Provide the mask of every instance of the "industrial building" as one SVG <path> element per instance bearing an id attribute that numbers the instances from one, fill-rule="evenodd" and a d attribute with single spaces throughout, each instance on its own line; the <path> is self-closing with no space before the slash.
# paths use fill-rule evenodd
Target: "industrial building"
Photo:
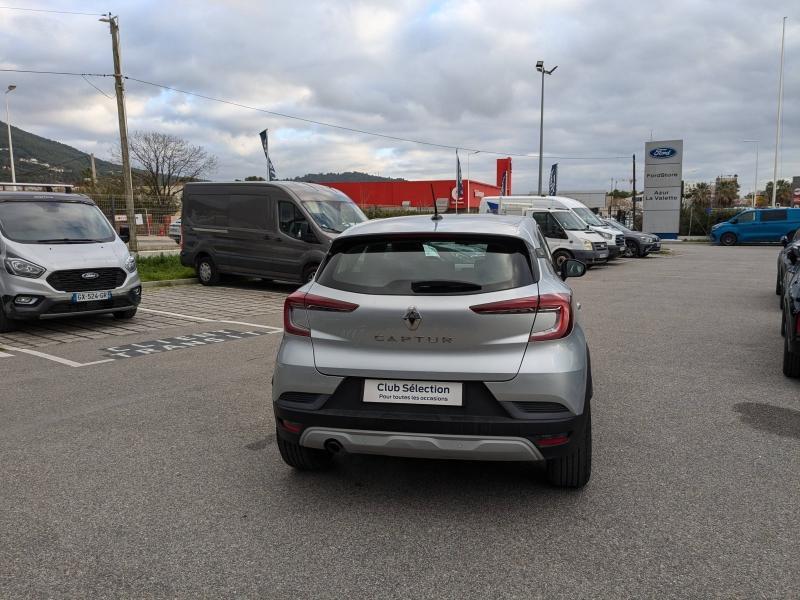
<path id="1" fill-rule="evenodd" d="M 512 195 L 512 159 L 508 157 L 497 160 L 496 173 L 496 182 L 492 184 L 473 180 L 462 179 L 462 196 L 457 196 L 456 179 L 416 181 L 354 182 L 316 182 L 339 190 L 346 194 L 360 206 L 428 209 L 432 209 L 435 198 L 449 198 L 449 210 L 457 211 L 477 211 L 481 199 L 485 196 L 499 196 L 505 177 L 505 195 Z"/>

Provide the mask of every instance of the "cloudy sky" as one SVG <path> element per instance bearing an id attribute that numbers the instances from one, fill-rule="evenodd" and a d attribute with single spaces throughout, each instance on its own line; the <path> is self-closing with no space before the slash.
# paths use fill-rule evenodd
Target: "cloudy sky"
<path id="1" fill-rule="evenodd" d="M 8 0 L 9 6 L 120 15 L 124 72 L 131 77 L 271 111 L 388 135 L 483 151 L 470 157 L 471 177 L 493 183 L 497 153 L 532 154 L 514 159 L 514 192 L 523 193 L 536 188 L 540 89 L 536 60 L 559 69 L 545 81 L 545 170 L 558 161 L 561 189 L 607 189 L 615 179 L 621 189 L 630 188 L 631 153 L 641 159 L 646 139 L 685 139 L 684 178 L 689 181 L 709 180 L 720 174 L 739 173 L 743 193 L 752 189 L 755 152 L 743 139 L 760 139 L 760 187 L 771 178 L 774 155 L 781 17 L 787 16 L 783 137 L 779 175 L 800 175 L 800 6 L 797 1 L 687 1 L 657 2 L 553 0 L 358 0 L 92 1 Z M 454 151 L 339 130 L 194 97 L 135 82 L 127 82 L 129 129 L 170 132 L 206 148 L 220 159 L 213 179 L 232 179 L 266 172 L 257 132 L 269 127 L 272 159 L 281 178 L 309 172 L 359 170 L 398 178 L 454 178 Z M 17 84 L 11 100 L 13 125 L 108 158 L 117 140 L 116 104 L 80 78 L 1 72 L 0 85 Z M 108 26 L 95 17 L 0 9 L 0 68 L 109 74 L 113 71 Z M 113 98 L 111 78 L 89 78 L 97 87 Z M 460 151 L 466 177 L 466 151 Z"/>

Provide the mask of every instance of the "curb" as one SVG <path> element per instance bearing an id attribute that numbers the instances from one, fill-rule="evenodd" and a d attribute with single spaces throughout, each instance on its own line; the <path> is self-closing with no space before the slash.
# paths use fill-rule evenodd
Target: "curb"
<path id="1" fill-rule="evenodd" d="M 187 278 L 183 279 L 163 280 L 142 282 L 142 287 L 147 288 L 168 287 L 184 285 L 190 285 L 199 283 L 198 278 Z"/>

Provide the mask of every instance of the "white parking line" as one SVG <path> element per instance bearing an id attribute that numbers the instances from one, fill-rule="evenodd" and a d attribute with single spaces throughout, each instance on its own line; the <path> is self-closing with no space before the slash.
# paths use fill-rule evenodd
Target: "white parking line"
<path id="1" fill-rule="evenodd" d="M 283 331 L 283 329 L 272 326 L 258 324 L 247 322 L 235 321 L 231 320 L 213 319 L 171 312 L 145 308 L 140 306 L 138 310 L 162 315 L 176 317 L 199 322 L 211 322 L 233 324 L 264 329 L 268 330 L 271 333 L 278 333 Z"/>
<path id="2" fill-rule="evenodd" d="M 115 359 L 106 359 L 85 363 L 81 363 L 73 361 L 39 351 L 35 350 L 14 347 L 8 346 L 4 346 L 5 349 L 38 357 L 71 367 L 77 368 L 104 363 L 111 362 Z"/>
<path id="3" fill-rule="evenodd" d="M 0 358 L 14 357 L 12 356 L 14 355 L 0 351 Z"/>

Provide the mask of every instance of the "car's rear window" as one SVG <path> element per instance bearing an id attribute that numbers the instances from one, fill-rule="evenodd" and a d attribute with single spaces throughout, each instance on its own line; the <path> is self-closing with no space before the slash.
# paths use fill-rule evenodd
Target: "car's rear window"
<path id="1" fill-rule="evenodd" d="M 362 239 L 354 238 L 335 245 L 331 256 L 318 276 L 318 282 L 328 287 L 359 293 L 396 295 L 469 294 L 482 293 L 521 287 L 535 282 L 526 246 L 522 240 L 503 236 L 461 237 L 437 237 Z"/>

